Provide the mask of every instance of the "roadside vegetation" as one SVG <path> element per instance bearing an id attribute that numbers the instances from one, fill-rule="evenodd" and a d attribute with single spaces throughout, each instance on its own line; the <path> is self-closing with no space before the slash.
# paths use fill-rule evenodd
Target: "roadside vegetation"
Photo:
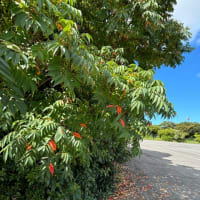
<path id="1" fill-rule="evenodd" d="M 165 121 L 159 125 L 152 125 L 150 128 L 150 133 L 145 135 L 145 139 L 153 140 L 166 141 L 172 141 L 190 143 L 196 143 L 196 144 L 200 143 L 200 124 L 198 123 L 188 122 L 184 122 L 176 124 L 177 123 L 169 122 Z"/>

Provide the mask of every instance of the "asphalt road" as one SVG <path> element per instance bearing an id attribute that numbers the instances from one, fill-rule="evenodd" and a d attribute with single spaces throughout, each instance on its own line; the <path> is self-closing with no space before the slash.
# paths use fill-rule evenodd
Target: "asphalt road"
<path id="1" fill-rule="evenodd" d="M 141 144 L 142 149 L 143 153 L 140 158 L 136 158 L 127 163 L 129 167 L 134 173 L 138 173 L 142 174 L 147 177 L 146 184 L 152 184 L 152 189 L 145 193 L 144 200 L 149 200 L 200 200 L 200 144 L 190 144 L 180 143 L 166 142 L 145 140 Z"/>

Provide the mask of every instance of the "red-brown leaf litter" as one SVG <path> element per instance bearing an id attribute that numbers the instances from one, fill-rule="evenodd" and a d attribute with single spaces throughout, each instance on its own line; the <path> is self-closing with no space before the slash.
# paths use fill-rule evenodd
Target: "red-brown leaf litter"
<path id="1" fill-rule="evenodd" d="M 134 200 L 132 199 L 139 200 L 145 200 L 146 198 L 144 197 L 147 192 L 152 189 L 152 185 L 149 184 L 148 181 L 145 181 L 149 178 L 148 177 L 142 174 L 135 173 L 132 171 L 126 166 L 122 166 L 121 170 L 120 171 L 116 176 L 120 179 L 118 184 L 117 182 L 115 186 L 117 188 L 116 191 L 114 191 L 112 195 L 107 198 L 107 200 Z"/>

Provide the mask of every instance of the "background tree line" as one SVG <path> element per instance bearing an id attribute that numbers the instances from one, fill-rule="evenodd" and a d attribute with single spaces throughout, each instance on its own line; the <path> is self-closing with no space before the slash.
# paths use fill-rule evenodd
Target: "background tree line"
<path id="1" fill-rule="evenodd" d="M 200 123 L 194 122 L 188 122 L 174 123 L 169 121 L 165 121 L 158 125 L 152 125 L 150 128 L 150 134 L 154 137 L 159 137 L 163 140 L 170 141 L 176 141 L 180 142 L 186 140 L 186 139 L 190 139 L 195 141 L 200 142 Z"/>

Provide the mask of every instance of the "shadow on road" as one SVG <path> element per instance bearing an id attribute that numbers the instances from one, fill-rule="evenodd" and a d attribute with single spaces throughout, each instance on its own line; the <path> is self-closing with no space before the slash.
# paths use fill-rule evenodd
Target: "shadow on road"
<path id="1" fill-rule="evenodd" d="M 163 199 L 163 200 L 167 199 L 174 200 L 200 200 L 200 169 L 196 169 L 192 167 L 187 166 L 187 163 L 179 165 L 175 164 L 170 160 L 173 155 L 157 151 L 153 151 L 144 149 L 141 158 L 135 158 L 126 164 L 133 173 L 137 173 L 139 176 L 148 177 L 148 179 L 140 179 L 137 184 L 141 185 L 145 183 L 146 184 L 152 184 L 152 189 L 148 191 L 144 194 L 144 199 L 151 200 Z"/>

